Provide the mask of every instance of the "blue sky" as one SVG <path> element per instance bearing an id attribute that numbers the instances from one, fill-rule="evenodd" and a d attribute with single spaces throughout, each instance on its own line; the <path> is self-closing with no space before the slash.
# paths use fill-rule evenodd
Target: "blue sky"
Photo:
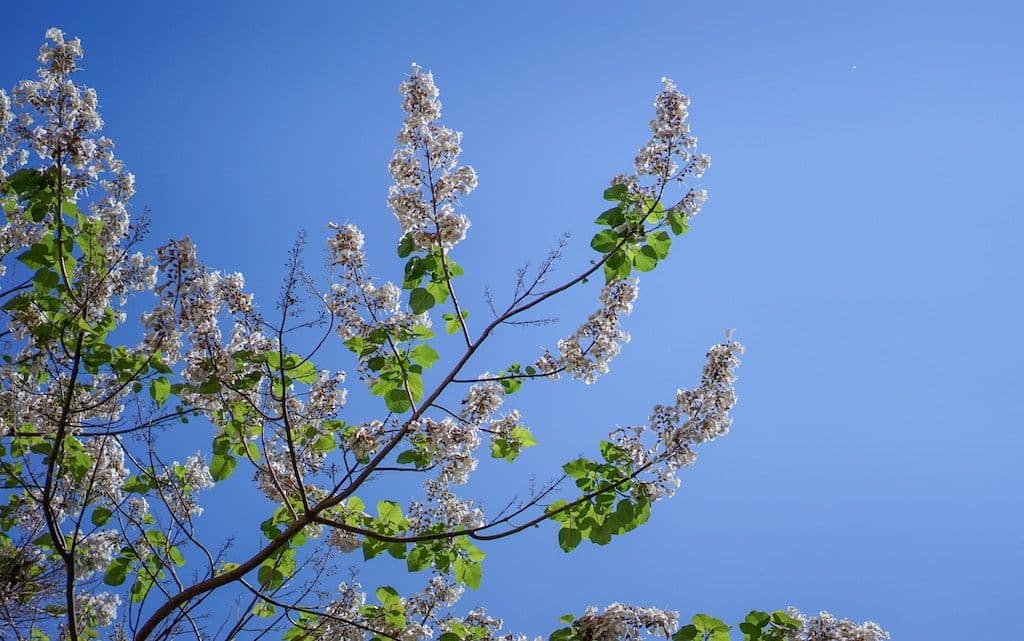
<path id="1" fill-rule="evenodd" d="M 563 232 L 574 234 L 561 274 L 592 258 L 587 244 L 608 178 L 628 169 L 646 131 L 661 76 L 671 76 L 691 98 L 693 130 L 715 162 L 703 181 L 711 200 L 668 263 L 642 280 L 639 305 L 627 324 L 634 337 L 607 377 L 589 389 L 566 382 L 523 394 L 520 407 L 542 444 L 517 467 L 483 467 L 484 493 L 551 477 L 560 462 L 591 449 L 612 424 L 643 421 L 651 405 L 696 382 L 706 348 L 731 326 L 747 347 L 733 432 L 705 450 L 675 499 L 660 506 L 647 526 L 610 546 L 562 554 L 549 527 L 490 547 L 483 588 L 462 602 L 485 604 L 515 631 L 546 634 L 560 614 L 621 599 L 737 619 L 750 608 L 799 607 L 878 621 L 899 639 L 960 639 L 964 628 L 1017 610 L 1024 562 L 1021 360 L 1021 179 L 1021 10 L 1013 3 L 877 2 L 669 3 L 371 3 L 181 3 L 16 3 L 4 9 L 0 32 L 3 86 L 30 75 L 44 30 L 53 24 L 83 39 L 86 51 L 84 82 L 98 89 L 107 130 L 138 181 L 135 207 L 152 209 L 152 243 L 189 234 L 210 264 L 242 272 L 266 308 L 272 307 L 287 250 L 299 229 L 309 230 L 314 265 L 328 220 L 356 222 L 367 234 L 371 262 L 384 277 L 397 278 L 401 266 L 392 255 L 398 227 L 386 207 L 387 162 L 401 116 L 396 88 L 413 60 L 434 71 L 448 124 L 465 132 L 463 159 L 477 169 L 481 186 L 465 203 L 474 226 L 458 257 L 467 270 L 460 296 L 483 318 L 482 288 L 507 293 L 516 264 L 540 258 Z M 479 368 L 499 369 L 510 353 L 526 358 L 570 329 L 594 302 L 596 283 L 552 309 L 566 321 L 561 327 L 505 331 Z M 194 426 L 181 438 L 207 444 L 209 435 Z M 352 368 L 334 347 L 330 367 Z"/>

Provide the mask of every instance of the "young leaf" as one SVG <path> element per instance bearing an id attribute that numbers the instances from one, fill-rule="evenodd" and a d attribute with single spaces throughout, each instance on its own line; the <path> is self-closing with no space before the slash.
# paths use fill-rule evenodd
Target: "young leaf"
<path id="1" fill-rule="evenodd" d="M 436 301 L 429 291 L 423 288 L 419 287 L 412 290 L 409 302 L 411 310 L 417 314 L 425 312 L 433 307 Z"/>
<path id="2" fill-rule="evenodd" d="M 558 537 L 559 545 L 563 551 L 567 553 L 570 552 L 578 546 L 582 539 L 581 533 L 578 529 L 567 527 L 562 527 L 558 533 Z"/>
<path id="3" fill-rule="evenodd" d="M 162 378 L 153 379 L 150 383 L 150 395 L 157 404 L 157 406 L 162 406 L 169 396 L 171 389 L 171 385 L 167 378 L 161 377 Z"/>
<path id="4" fill-rule="evenodd" d="M 415 363 L 420 365 L 425 368 L 430 368 L 439 358 L 439 353 L 427 344 L 420 344 L 411 350 L 410 355 L 410 359 Z"/>
<path id="5" fill-rule="evenodd" d="M 210 471 L 212 478 L 216 481 L 221 481 L 229 477 L 237 465 L 237 460 L 229 454 L 214 454 L 210 467 Z"/>
<path id="6" fill-rule="evenodd" d="M 626 185 L 622 184 L 616 184 L 606 189 L 603 194 L 603 199 L 611 201 L 622 201 L 626 199 L 628 195 L 628 189 Z"/>
<path id="7" fill-rule="evenodd" d="M 613 250 L 621 240 L 614 231 L 605 229 L 595 234 L 590 243 L 593 249 L 603 254 Z"/>
<path id="8" fill-rule="evenodd" d="M 652 271 L 656 266 L 658 262 L 658 256 L 656 250 L 649 245 L 643 245 L 638 251 L 634 253 L 633 258 L 634 265 L 638 271 L 645 272 Z"/>

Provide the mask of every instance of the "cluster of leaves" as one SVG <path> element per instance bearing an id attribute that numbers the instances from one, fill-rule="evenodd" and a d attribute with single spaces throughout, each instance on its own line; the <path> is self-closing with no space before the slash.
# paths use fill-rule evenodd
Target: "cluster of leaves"
<path id="1" fill-rule="evenodd" d="M 463 275 L 465 271 L 450 256 L 439 248 L 429 251 L 418 252 L 410 234 L 406 234 L 400 241 L 397 251 L 399 258 L 409 258 L 404 268 L 404 276 L 402 288 L 409 291 L 408 304 L 413 313 L 420 314 L 448 301 L 450 294 L 450 282 L 452 278 Z M 458 320 L 453 316 L 451 320 L 456 322 L 456 332 Z"/>
<path id="2" fill-rule="evenodd" d="M 559 545 L 566 552 L 572 552 L 584 538 L 598 545 L 607 545 L 614 536 L 622 535 L 645 523 L 650 518 L 650 502 L 631 479 L 633 472 L 629 459 L 621 449 L 603 440 L 600 446 L 603 463 L 580 457 L 562 466 L 565 474 L 574 480 L 583 495 L 570 502 L 562 498 L 550 504 L 547 509 L 550 518 L 561 524 L 558 534 Z"/>
<path id="3" fill-rule="evenodd" d="M 660 261 L 668 257 L 672 240 L 665 228 L 670 229 L 677 237 L 689 231 L 686 219 L 682 213 L 673 209 L 667 210 L 659 199 L 654 199 L 636 194 L 623 184 L 617 184 L 605 190 L 604 199 L 618 203 L 600 215 L 594 222 L 607 228 L 596 233 L 591 240 L 591 248 L 607 256 L 604 265 L 604 271 L 607 282 L 628 277 L 634 269 L 640 272 L 652 271 Z"/>
<path id="4" fill-rule="evenodd" d="M 163 532 L 155 527 L 143 531 L 147 549 L 140 555 L 140 550 L 131 546 L 124 546 L 108 566 L 104 575 L 104 583 L 111 586 L 120 586 L 132 573 L 136 577 L 130 589 L 130 595 L 132 603 L 141 603 L 156 583 L 167 578 L 167 573 L 164 568 L 169 566 L 168 561 L 179 568 L 185 566 L 185 559 L 179 548 L 171 543 Z"/>
<path id="5" fill-rule="evenodd" d="M 453 537 L 445 536 L 443 524 L 436 524 L 418 535 L 416 542 L 390 541 L 369 535 L 365 537 L 362 548 L 364 559 L 369 560 L 385 552 L 397 559 L 404 559 L 409 572 L 417 572 L 432 568 L 441 573 L 452 572 L 456 581 L 473 589 L 479 588 L 482 577 L 482 561 L 486 554 L 473 544 L 467 536 L 461 535 Z M 400 538 L 411 536 L 410 524 L 403 514 L 400 506 L 395 501 L 383 500 L 377 503 L 377 517 L 362 514 L 362 502 L 356 497 L 349 497 L 348 502 L 349 524 L 361 526 L 365 530 L 385 537 Z"/>
<path id="6" fill-rule="evenodd" d="M 423 371 L 438 361 L 440 355 L 429 345 L 425 343 L 412 344 L 416 341 L 426 341 L 435 335 L 428 327 L 417 325 L 407 329 L 399 327 L 378 327 L 365 336 L 354 336 L 344 343 L 377 377 L 370 389 L 371 394 L 382 397 L 389 412 L 404 413 L 423 398 Z"/>
<path id="7" fill-rule="evenodd" d="M 160 352 L 142 354 L 110 341 L 118 325 L 117 314 L 109 305 L 91 318 L 85 314 L 86 302 L 78 299 L 84 292 L 71 289 L 78 274 L 104 274 L 110 267 L 98 240 L 104 223 L 84 216 L 72 200 L 72 192 L 59 186 L 55 170 L 22 169 L 9 177 L 3 186 L 0 202 L 8 215 L 20 206 L 34 222 L 44 226 L 41 235 L 15 259 L 33 272 L 29 287 L 23 287 L 3 305 L 3 311 L 12 316 L 25 315 L 30 318 L 31 342 L 41 353 L 55 345 L 76 354 L 75 368 L 91 376 L 72 379 L 78 393 L 101 392 L 112 397 L 129 387 L 137 394 L 148 383 L 151 396 L 161 406 L 173 389 L 168 377 L 173 371 L 164 363 Z M 0 471 L 4 488 L 24 486 L 25 463 L 58 470 L 74 487 L 86 488 L 94 462 L 80 437 L 59 431 L 52 433 L 44 426 L 21 424 L 6 445 L 0 442 L 0 455 L 6 459 Z M 144 532 L 152 553 L 141 559 L 126 547 L 107 570 L 107 584 L 120 585 L 131 570 L 139 576 L 131 591 L 133 601 L 141 600 L 159 573 L 157 555 L 181 566 L 183 559 L 179 550 L 168 544 L 159 530 Z M 16 365 L 15 371 L 25 386 L 45 386 L 52 383 L 49 371 L 30 358 Z M 69 534 L 59 547 L 48 533 L 33 542 L 53 559 L 74 544 Z M 14 495 L 0 510 L 0 528 L 8 532 L 18 524 L 10 518 L 20 509 L 20 500 Z M 100 505 L 93 510 L 90 521 L 97 527 L 107 524 L 113 511 Z M 123 489 L 143 493 L 152 485 L 136 478 Z M 101 374 L 105 382 L 102 391 L 93 388 Z M 4 362 L 14 364 L 10 354 L 3 354 Z"/>
<path id="8" fill-rule="evenodd" d="M 770 613 L 753 609 L 737 627 L 742 634 L 743 641 L 789 641 L 802 627 L 802 623 L 783 610 Z M 730 632 L 733 628 L 716 617 L 701 613 L 693 616 L 690 623 L 681 627 L 671 635 L 672 641 L 733 641 Z M 549 641 L 590 641 L 591 637 L 587 635 L 581 620 L 577 620 L 574 615 L 568 614 L 561 617 L 560 622 L 570 624 L 555 631 L 549 636 Z M 666 637 L 671 631 L 665 630 Z"/>

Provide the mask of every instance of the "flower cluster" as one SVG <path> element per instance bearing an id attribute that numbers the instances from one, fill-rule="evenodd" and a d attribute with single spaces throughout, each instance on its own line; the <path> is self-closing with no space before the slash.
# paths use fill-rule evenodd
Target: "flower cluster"
<path id="1" fill-rule="evenodd" d="M 359 620 L 367 596 L 358 582 L 353 581 L 341 583 L 338 587 L 338 596 L 328 607 L 323 622 L 312 631 L 316 635 L 314 638 L 324 641 L 362 641 L 366 638 L 364 630 L 348 623 Z"/>
<path id="2" fill-rule="evenodd" d="M 465 589 L 442 575 L 435 575 L 430 578 L 426 587 L 422 590 L 412 595 L 408 600 L 407 611 L 426 619 L 442 608 L 452 607 L 461 599 Z"/>
<path id="3" fill-rule="evenodd" d="M 166 472 L 160 475 L 159 480 L 163 486 L 167 488 L 161 495 L 168 509 L 174 513 L 178 519 L 185 520 L 201 516 L 204 509 L 196 500 L 196 494 L 203 490 L 210 489 L 215 485 L 209 469 L 198 452 L 187 457 L 184 465 L 175 460 Z"/>
<path id="4" fill-rule="evenodd" d="M 4 90 L 0 89 L 0 184 L 13 171 L 25 165 L 28 161 L 28 151 L 24 149 L 17 150 L 17 138 L 11 133 L 11 126 L 14 121 L 15 117 L 10 98 Z"/>
<path id="5" fill-rule="evenodd" d="M 107 138 L 95 140 L 91 136 L 102 128 L 103 122 L 96 110 L 98 102 L 95 90 L 76 85 L 69 77 L 77 70 L 77 60 L 84 55 L 79 38 L 66 40 L 61 30 L 52 27 L 46 34 L 47 42 L 40 48 L 38 80 L 24 80 L 15 88 L 14 97 L 16 105 L 32 109 L 23 112 L 13 125 L 15 133 L 45 161 L 52 161 L 61 169 L 68 181 L 65 185 L 76 191 L 88 188 L 104 169 L 104 162 L 113 147 Z"/>
<path id="6" fill-rule="evenodd" d="M 363 541 L 358 534 L 338 528 L 332 528 L 327 538 L 327 542 L 331 547 L 344 553 L 349 553 L 361 548 Z"/>
<path id="7" fill-rule="evenodd" d="M 593 384 L 600 375 L 608 372 L 610 362 L 620 352 L 622 344 L 629 341 L 630 335 L 620 327 L 619 320 L 621 316 L 630 314 L 638 293 L 638 283 L 636 279 L 618 279 L 606 285 L 602 290 L 600 296 L 601 307 L 589 316 L 587 320 L 571 335 L 558 343 L 559 356 L 557 367 L 547 352 L 538 363 L 541 372 L 556 371 L 560 366 L 574 378 L 583 380 L 587 384 Z"/>
<path id="8" fill-rule="evenodd" d="M 437 123 L 441 114 L 441 104 L 438 98 L 439 92 L 431 74 L 413 63 L 410 77 L 401 84 L 402 107 L 406 114 L 398 138 L 399 148 L 395 151 L 389 164 L 389 170 L 395 182 L 389 190 L 388 204 L 398 220 L 404 234 L 409 234 L 417 249 L 429 251 L 435 248 L 448 250 L 463 239 L 469 227 L 469 219 L 455 211 L 459 196 L 468 194 L 477 187 L 477 177 L 471 166 L 458 164 L 462 134 Z"/>
<path id="9" fill-rule="evenodd" d="M 709 350 L 700 385 L 693 389 L 682 389 L 677 391 L 675 403 L 671 405 L 656 405 L 652 411 L 649 425 L 619 428 L 610 434 L 610 440 L 625 452 L 635 470 L 650 469 L 654 475 L 642 485 L 649 498 L 655 499 L 672 494 L 679 485 L 677 472 L 680 467 L 692 465 L 697 455 L 693 448 L 727 433 L 731 423 L 730 412 L 738 399 L 733 386 L 736 376 L 733 370 L 740 364 L 739 356 L 743 353 L 743 345 L 730 339 L 725 342 L 714 346 Z"/>
<path id="10" fill-rule="evenodd" d="M 113 437 L 96 437 L 88 440 L 83 448 L 93 461 L 93 470 L 88 476 L 93 494 L 105 497 L 115 503 L 121 502 L 124 495 L 123 488 L 124 482 L 129 475 L 129 471 L 125 466 L 125 459 L 123 447 Z"/>
<path id="11" fill-rule="evenodd" d="M 337 320 L 337 333 L 344 340 L 357 336 L 366 336 L 380 328 L 387 330 L 390 335 L 399 335 L 417 325 L 430 327 L 430 320 L 427 314 L 413 314 L 401 309 L 401 290 L 390 281 L 378 286 L 365 272 L 366 259 L 363 250 L 364 236 L 356 226 L 351 224 L 339 225 L 330 222 L 329 227 L 334 232 L 328 241 L 328 262 L 339 277 L 324 297 L 325 306 Z"/>
<path id="12" fill-rule="evenodd" d="M 407 518 L 410 523 L 410 529 L 416 533 L 423 533 L 436 524 L 442 524 L 446 530 L 457 530 L 479 528 L 485 524 L 485 515 L 472 501 L 460 499 L 444 480 L 428 479 L 423 482 L 427 497 L 427 504 L 412 500 L 408 508 Z"/>
<path id="13" fill-rule="evenodd" d="M 439 480 L 444 483 L 465 484 L 478 463 L 475 453 L 480 444 L 479 431 L 474 423 L 463 424 L 448 417 L 438 421 L 426 418 L 420 425 L 427 439 L 428 446 L 434 462 L 440 466 Z"/>
<path id="14" fill-rule="evenodd" d="M 79 626 L 100 627 L 108 626 L 116 619 L 117 609 L 122 602 L 118 595 L 106 592 L 94 593 L 96 594 L 84 593 L 75 595 L 75 612 Z"/>
<path id="15" fill-rule="evenodd" d="M 120 546 L 121 537 L 116 530 L 106 530 L 88 535 L 77 542 L 75 554 L 75 578 L 80 580 L 85 579 L 97 572 L 103 571 L 107 566 Z"/>
<path id="16" fill-rule="evenodd" d="M 13 104 L 5 92 L 0 92 L 0 184 L 11 172 L 28 163 L 30 149 L 43 161 L 43 169 L 56 178 L 56 191 L 71 204 L 87 193 L 96 194 L 87 208 L 86 224 L 95 226 L 97 244 L 109 268 L 97 269 L 95 264 L 86 261 L 73 275 L 78 291 L 88 291 L 83 312 L 91 320 L 98 320 L 112 297 L 152 287 L 155 271 L 145 256 L 138 254 L 127 260 L 124 244 L 129 235 L 130 226 L 127 203 L 135 191 L 134 177 L 114 155 L 111 139 L 96 135 L 104 124 L 97 111 L 98 99 L 95 90 L 78 85 L 71 79 L 83 54 L 79 39 L 67 40 L 59 29 L 53 28 L 46 33 L 47 41 L 40 49 L 38 79 L 22 81 L 13 91 Z M 43 221 L 34 220 L 16 207 L 10 211 L 0 233 L 0 252 L 7 253 L 38 240 L 43 230 L 58 219 L 58 214 L 49 211 Z"/>
<path id="17" fill-rule="evenodd" d="M 651 137 L 640 149 L 635 157 L 633 174 L 621 174 L 612 179 L 612 185 L 621 184 L 638 196 L 661 201 L 670 182 L 681 183 L 686 190 L 679 201 L 667 209 L 681 213 L 687 221 L 699 213 L 707 198 L 707 191 L 690 187 L 686 183 L 691 178 L 700 179 L 711 164 L 711 156 L 696 153 L 697 139 L 691 134 L 688 120 L 690 99 L 681 93 L 671 79 L 662 78 L 663 88 L 657 95 L 655 101 L 655 118 L 650 121 Z"/>
<path id="18" fill-rule="evenodd" d="M 291 465 L 289 454 L 279 443 L 266 447 L 265 458 L 258 466 L 253 477 L 263 494 L 273 502 L 283 502 L 286 496 L 297 496 L 299 489 L 299 482 Z"/>
<path id="19" fill-rule="evenodd" d="M 352 224 L 338 225 L 330 222 L 328 226 L 335 233 L 329 238 L 327 243 L 330 263 L 344 270 L 361 270 L 365 265 L 365 256 L 363 252 L 364 240 L 364 235 L 358 227 Z"/>
<path id="20" fill-rule="evenodd" d="M 846 619 L 838 619 L 833 615 L 824 611 L 820 612 L 818 616 L 809 617 L 790 607 L 790 615 L 799 620 L 803 625 L 802 630 L 792 637 L 791 641 L 884 641 L 890 639 L 890 634 L 871 621 L 858 624 Z"/>
<path id="21" fill-rule="evenodd" d="M 161 299 L 154 309 L 141 315 L 146 332 L 139 348 L 152 351 L 160 350 L 168 364 L 183 360 L 185 364 L 182 374 L 184 380 L 197 388 L 210 379 L 221 381 L 221 394 L 212 395 L 186 387 L 180 396 L 195 407 L 205 411 L 211 420 L 218 421 L 226 408 L 239 401 L 258 407 L 259 401 L 254 393 L 244 393 L 241 382 L 251 377 L 262 375 L 258 358 L 270 351 L 275 344 L 262 333 L 263 321 L 253 306 L 253 295 L 244 292 L 244 277 L 238 273 L 223 274 L 219 271 L 210 271 L 199 261 L 194 243 L 188 237 L 165 244 L 157 250 L 158 263 L 163 279 L 154 289 Z M 225 344 L 220 324 L 221 317 L 225 312 L 233 318 L 230 340 Z M 241 352 L 247 354 L 247 358 L 239 360 L 234 357 Z"/>
<path id="22" fill-rule="evenodd" d="M 504 394 L 501 386 L 497 382 L 484 380 L 480 383 L 473 384 L 462 402 L 460 417 L 465 423 L 475 426 L 481 425 L 500 408 L 503 402 Z M 490 377 L 490 373 L 484 373 L 478 378 L 485 379 Z"/>
<path id="23" fill-rule="evenodd" d="M 643 607 L 617 603 L 613 603 L 600 612 L 592 605 L 574 624 L 579 638 L 605 641 L 635 639 L 639 639 L 644 632 L 657 634 L 668 638 L 678 625 L 678 612 L 666 611 L 651 607 Z"/>

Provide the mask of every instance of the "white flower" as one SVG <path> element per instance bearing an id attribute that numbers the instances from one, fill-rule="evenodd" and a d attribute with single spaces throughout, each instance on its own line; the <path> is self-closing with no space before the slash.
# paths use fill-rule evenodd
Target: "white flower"
<path id="1" fill-rule="evenodd" d="M 678 627 L 678 613 L 674 611 L 667 611 L 652 607 L 643 607 L 617 603 L 613 603 L 599 613 L 596 607 L 591 606 L 574 624 L 578 637 L 599 641 L 613 641 L 633 639 L 640 639 L 644 633 L 667 637 Z"/>
<path id="2" fill-rule="evenodd" d="M 104 627 L 110 625 L 116 619 L 117 609 L 121 602 L 119 595 L 103 592 L 93 594 L 75 594 L 75 613 L 79 626 Z"/>
<path id="3" fill-rule="evenodd" d="M 830 613 L 823 611 L 816 617 L 807 617 L 794 608 L 789 608 L 789 614 L 803 623 L 803 628 L 792 641 L 884 641 L 890 639 L 889 633 L 880 628 L 877 624 L 871 621 L 867 621 L 859 625 L 846 619 L 838 619 Z"/>
<path id="4" fill-rule="evenodd" d="M 388 204 L 400 224 L 403 234 L 409 234 L 416 248 L 429 251 L 439 248 L 447 251 L 463 240 L 470 225 L 468 218 L 454 211 L 460 197 L 469 194 L 476 188 L 478 181 L 472 166 L 458 165 L 462 134 L 437 123 L 441 115 L 441 104 L 438 99 L 439 91 L 431 74 L 413 63 L 410 77 L 401 84 L 402 107 L 406 114 L 398 138 L 399 146 L 387 166 L 395 182 L 388 190 Z"/>
<path id="5" fill-rule="evenodd" d="M 338 528 L 334 528 L 328 537 L 327 541 L 330 546 L 343 552 L 348 553 L 358 549 L 362 546 L 362 539 L 357 535 L 351 532 Z"/>
<path id="6" fill-rule="evenodd" d="M 88 535 L 77 543 L 75 554 L 75 578 L 80 580 L 87 578 L 95 573 L 106 569 L 113 557 L 120 544 L 120 535 L 116 531 L 108 530 Z"/>
<path id="7" fill-rule="evenodd" d="M 580 379 L 589 384 L 595 382 L 600 375 L 608 372 L 610 362 L 620 352 L 622 343 L 628 342 L 630 335 L 619 327 L 619 316 L 630 314 L 638 293 L 638 282 L 634 279 L 618 279 L 606 285 L 602 290 L 600 297 L 602 307 L 596 311 L 571 335 L 557 344 L 560 356 L 558 362 L 573 378 Z M 542 363 L 545 369 L 551 368 L 553 363 Z"/>

